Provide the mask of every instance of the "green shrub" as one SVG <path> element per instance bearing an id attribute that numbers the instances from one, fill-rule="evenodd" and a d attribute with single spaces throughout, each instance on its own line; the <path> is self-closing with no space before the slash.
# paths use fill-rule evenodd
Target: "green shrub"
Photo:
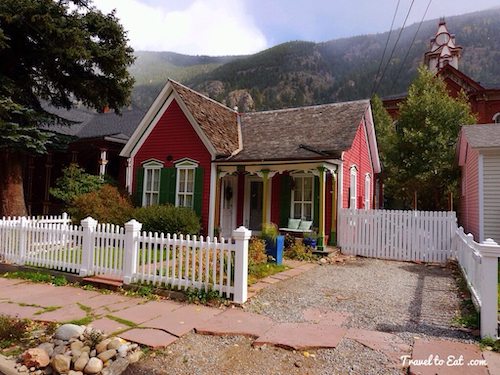
<path id="1" fill-rule="evenodd" d="M 80 195 L 74 199 L 68 208 L 68 212 L 74 221 L 78 223 L 83 219 L 89 216 L 103 223 L 108 223 L 122 225 L 130 217 L 133 210 L 132 204 L 128 196 L 121 194 L 117 188 L 107 184 L 102 186 L 99 190 Z"/>
<path id="2" fill-rule="evenodd" d="M 4 348 L 9 346 L 14 343 L 18 343 L 27 337 L 29 330 L 29 320 L 22 319 L 22 320 L 3 315 L 0 315 L 0 347 Z"/>
<path id="3" fill-rule="evenodd" d="M 289 249 L 294 245 L 295 245 L 296 240 L 294 236 L 293 236 L 288 233 L 286 234 L 285 235 L 284 242 L 284 246 L 285 250 L 288 249 Z"/>
<path id="4" fill-rule="evenodd" d="M 264 223 L 262 226 L 261 236 L 264 240 L 268 240 L 269 242 L 273 243 L 275 242 L 278 235 L 279 235 L 279 231 L 277 225 L 273 223 Z"/>
<path id="5" fill-rule="evenodd" d="M 56 198 L 62 200 L 67 205 L 71 204 L 73 200 L 80 196 L 80 195 L 99 190 L 103 184 L 103 180 L 98 176 L 86 173 L 84 169 L 79 168 L 77 164 L 71 164 L 63 170 L 63 175 L 55 181 L 55 187 L 50 189 L 50 194 Z"/>
<path id="6" fill-rule="evenodd" d="M 265 241 L 262 239 L 256 237 L 252 237 L 249 242 L 248 255 L 249 260 L 248 262 L 250 267 L 254 265 L 265 263 L 267 262 L 267 257 L 265 249 Z"/>
<path id="7" fill-rule="evenodd" d="M 284 252 L 285 257 L 289 259 L 308 261 L 316 260 L 317 256 L 312 253 L 312 249 L 309 247 L 305 246 L 302 242 L 298 241 L 296 241 L 291 247 Z"/>
<path id="8" fill-rule="evenodd" d="M 134 210 L 132 217 L 143 224 L 142 230 L 154 232 L 160 232 L 174 234 L 199 234 L 201 227 L 199 218 L 193 210 L 185 207 L 177 207 L 170 205 L 154 205 L 156 206 L 141 207 Z"/>

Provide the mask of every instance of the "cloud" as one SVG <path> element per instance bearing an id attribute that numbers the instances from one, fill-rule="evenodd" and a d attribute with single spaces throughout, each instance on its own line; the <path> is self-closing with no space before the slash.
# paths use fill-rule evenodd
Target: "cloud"
<path id="1" fill-rule="evenodd" d="M 183 9 L 168 10 L 164 7 L 156 6 L 136 0 L 95 0 L 94 3 L 98 9 L 108 13 L 116 7 L 117 16 L 128 33 L 132 47 L 137 50 L 173 51 L 179 53 L 205 55 L 229 55 L 254 53 L 267 47 L 267 41 L 264 35 L 254 23 L 251 15 L 246 12 L 243 0 L 196 0 Z"/>

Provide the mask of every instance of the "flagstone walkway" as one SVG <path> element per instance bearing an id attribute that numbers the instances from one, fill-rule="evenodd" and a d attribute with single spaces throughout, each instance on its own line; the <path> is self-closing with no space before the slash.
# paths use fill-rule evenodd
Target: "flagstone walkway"
<path id="1" fill-rule="evenodd" d="M 279 323 L 266 316 L 249 312 L 237 307 L 225 308 L 214 308 L 177 302 L 169 300 L 152 301 L 115 294 L 107 294 L 66 286 L 60 287 L 17 280 L 0 278 L 0 314 L 51 322 L 66 322 L 91 317 L 93 326 L 108 333 L 117 333 L 125 339 L 155 348 L 168 346 L 183 336 L 193 331 L 199 334 L 218 335 L 244 335 L 254 339 L 253 346 L 272 345 L 289 349 L 302 350 L 325 348 L 335 348 L 344 339 L 354 340 L 366 347 L 385 355 L 397 369 L 402 366 L 402 358 L 406 358 L 406 365 L 410 367 L 410 372 L 417 374 L 446 374 L 450 373 L 485 374 L 500 374 L 499 355 L 491 352 L 481 353 L 478 345 L 446 340 L 416 340 L 410 346 L 395 334 L 355 328 L 344 328 L 343 324 L 350 314 L 311 308 L 303 312 L 304 323 Z M 449 355 L 464 363 L 453 367 L 435 360 L 436 355 L 448 362 Z M 409 359 L 429 362 L 416 362 L 410 363 Z M 489 366 L 484 366 L 483 359 L 487 359 Z M 463 372 L 456 372 L 458 367 Z"/>

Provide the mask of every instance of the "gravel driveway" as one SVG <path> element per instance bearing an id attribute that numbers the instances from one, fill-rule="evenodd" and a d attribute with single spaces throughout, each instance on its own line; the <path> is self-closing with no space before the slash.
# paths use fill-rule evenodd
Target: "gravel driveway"
<path id="1" fill-rule="evenodd" d="M 304 322 L 303 312 L 312 307 L 351 314 L 343 326 L 394 333 L 410 344 L 418 337 L 432 336 L 467 341 L 473 340 L 471 335 L 452 326 L 452 320 L 459 308 L 460 302 L 457 295 L 456 284 L 450 269 L 442 267 L 399 262 L 359 258 L 342 264 L 319 266 L 295 278 L 275 284 L 261 292 L 244 306 L 246 310 L 266 315 L 279 322 Z M 343 339 L 338 347 L 331 350 L 319 350 L 303 353 L 272 347 L 254 348 L 248 338 L 204 336 L 189 334 L 155 356 L 130 367 L 126 375 L 169 374 L 396 374 L 406 373 L 382 354 L 366 347 L 353 340 Z"/>

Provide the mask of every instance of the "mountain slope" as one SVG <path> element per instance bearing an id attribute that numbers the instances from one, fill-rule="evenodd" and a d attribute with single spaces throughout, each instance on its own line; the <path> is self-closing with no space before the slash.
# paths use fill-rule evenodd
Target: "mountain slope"
<path id="1" fill-rule="evenodd" d="M 163 65 L 154 62 L 142 64 L 142 73 L 132 71 L 138 79 L 136 94 L 142 90 L 151 93 L 155 81 L 158 89 L 164 82 L 155 78 L 166 74 L 231 106 L 238 105 L 240 110 L 271 109 L 356 99 L 370 97 L 375 77 L 388 33 L 382 33 L 334 40 L 322 43 L 302 42 L 288 42 L 253 55 L 221 58 L 211 58 L 177 55 L 168 57 Z M 500 15 L 500 8 L 446 18 L 449 31 L 456 34 L 457 43 L 464 48 L 460 69 L 475 79 L 488 84 L 500 82 Z M 404 29 L 393 56 L 377 92 L 382 96 L 404 92 L 415 75 L 417 66 L 423 62 L 423 56 L 429 45 L 429 41 L 437 29 L 438 20 L 431 20 L 423 23 L 405 62 L 404 58 L 419 25 L 415 24 Z M 399 30 L 394 30 L 389 45 L 393 46 Z M 148 58 L 154 60 L 160 58 L 149 52 Z M 146 100 L 141 100 L 142 105 L 148 104 Z"/>

